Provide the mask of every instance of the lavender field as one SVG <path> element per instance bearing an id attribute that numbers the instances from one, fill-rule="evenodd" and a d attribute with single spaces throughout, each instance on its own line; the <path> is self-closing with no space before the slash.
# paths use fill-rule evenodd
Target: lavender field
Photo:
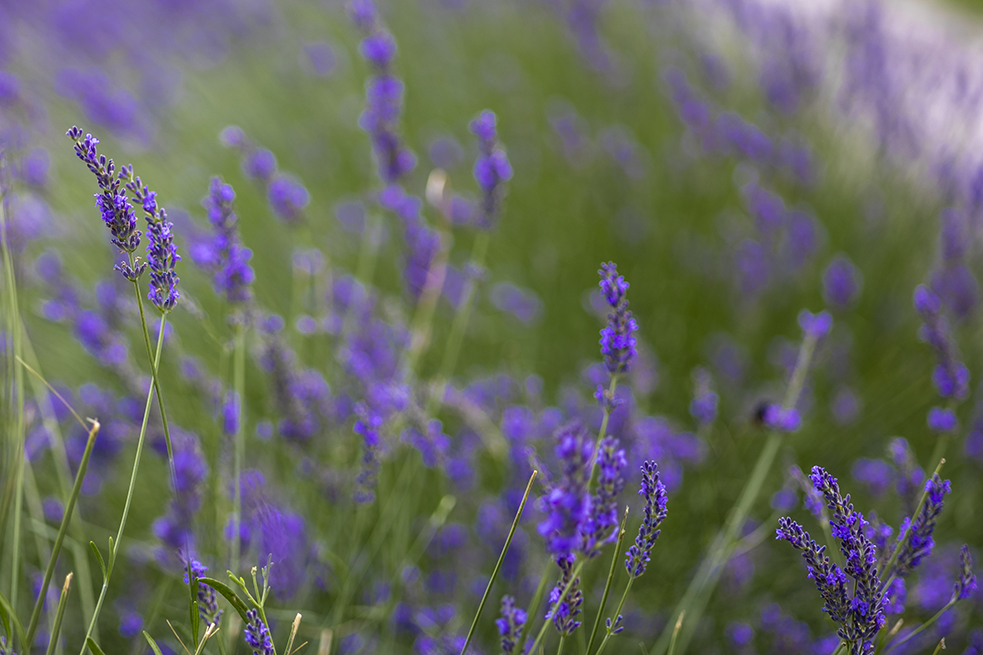
<path id="1" fill-rule="evenodd" d="M 938 654 L 983 655 L 983 597 L 973 569 L 983 554 L 983 14 L 967 2 L 794 0 L 41 0 L 0 7 L 0 655 L 403 655 Z"/>

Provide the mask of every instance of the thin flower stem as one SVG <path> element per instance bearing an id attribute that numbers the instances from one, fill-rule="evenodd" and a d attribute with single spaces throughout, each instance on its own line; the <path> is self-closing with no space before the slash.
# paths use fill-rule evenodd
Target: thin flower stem
<path id="1" fill-rule="evenodd" d="M 106 572 L 98 599 L 83 642 L 79 655 L 85 655 L 87 644 L 98 618 L 107 593 L 110 580 L 113 571 L 124 532 L 138 476 L 139 466 L 145 441 L 146 433 L 155 387 L 151 384 L 148 391 L 144 414 L 138 439 L 130 481 L 116 538 L 109 555 Z M 155 371 L 160 360 L 166 323 L 166 314 L 162 316 L 154 365 Z"/>
<path id="2" fill-rule="evenodd" d="M 578 579 L 581 572 L 585 564 L 585 560 L 581 560 L 576 566 L 573 571 L 570 580 L 561 592 L 555 603 L 551 606 L 551 610 L 546 614 L 549 616 L 562 604 Z M 538 634 L 531 647 L 531 652 L 536 652 L 545 636 L 547 630 L 551 622 L 550 618 L 546 618 Z"/>
<path id="3" fill-rule="evenodd" d="M 545 594 L 550 577 L 550 566 L 545 566 L 539 583 L 528 608 L 528 620 L 524 625 L 514 648 L 513 652 L 521 655 L 525 653 L 524 646 L 528 637 L 532 623 L 532 619 L 536 614 Z"/>
<path id="4" fill-rule="evenodd" d="M 233 466 L 234 484 L 233 515 L 233 533 L 231 547 L 231 570 L 238 571 L 240 560 L 240 532 L 242 504 L 241 493 L 241 472 L 244 455 L 244 401 L 245 333 L 244 316 L 241 321 L 237 321 L 235 337 L 235 350 L 233 364 L 233 380 L 236 408 L 238 414 L 236 426 L 236 432 L 234 436 L 234 462 Z"/>
<path id="5" fill-rule="evenodd" d="M 38 628 L 44 601 L 47 596 L 47 591 L 70 523 L 86 472 L 88 463 L 100 428 L 100 422 L 93 421 L 71 493 L 66 504 L 59 529 L 43 576 L 40 592 L 33 608 L 27 633 L 26 642 L 23 649 L 27 654 L 31 651 Z"/>
<path id="6" fill-rule="evenodd" d="M 625 528 L 628 515 L 628 508 L 626 507 L 623 520 L 621 525 L 605 585 L 601 601 L 598 609 L 597 614 L 585 652 L 585 655 L 589 655 L 594 644 L 611 588 L 617 564 L 621 557 L 621 550 L 624 538 L 626 532 Z"/>
<path id="7" fill-rule="evenodd" d="M 934 624 L 947 611 L 959 600 L 955 596 L 932 617 L 902 638 L 888 647 L 885 652 L 889 652 L 910 640 Z"/>
<path id="8" fill-rule="evenodd" d="M 840 641 L 837 647 L 833 653 L 832 655 L 839 655 L 846 647 L 846 642 L 844 641 Z"/>
<path id="9" fill-rule="evenodd" d="M 465 655 L 471 642 L 484 607 L 496 580 L 518 525 L 538 471 L 534 470 L 531 475 L 504 545 L 485 590 L 467 635 L 465 643 L 461 651 L 461 655 Z"/>
<path id="10" fill-rule="evenodd" d="M 427 414 L 430 415 L 443 404 L 447 384 L 454 371 L 473 308 L 477 283 L 473 278 L 469 278 L 465 288 L 464 296 L 460 308 L 455 315 L 452 323 L 439 374 L 428 401 Z M 483 267 L 490 238 L 488 231 L 482 230 L 476 236 L 473 243 L 470 260 L 475 267 Z"/>
<path id="11" fill-rule="evenodd" d="M 446 273 L 446 266 L 452 238 L 445 226 L 441 223 L 437 227 L 439 242 L 438 248 L 428 269 L 426 280 L 416 307 L 410 338 L 410 346 L 404 358 L 404 367 L 410 378 L 415 377 L 420 359 L 430 345 L 433 319 L 438 301 L 442 292 Z"/>
<path id="12" fill-rule="evenodd" d="M 592 488 L 596 471 L 597 457 L 597 446 L 602 442 L 606 435 L 607 427 L 609 422 L 611 411 L 608 403 L 602 403 L 603 409 L 602 421 L 599 428 L 597 441 L 593 450 L 590 472 L 588 479 L 588 488 Z M 612 373 L 606 394 L 613 399 L 617 386 L 619 377 L 619 373 Z"/>
<path id="13" fill-rule="evenodd" d="M 780 431 L 772 430 L 746 484 L 722 529 L 718 532 L 708 553 L 676 608 L 671 620 L 648 655 L 660 655 L 667 652 L 672 633 L 668 625 L 674 626 L 681 613 L 685 611 L 690 617 L 686 629 L 681 632 L 678 645 L 680 653 L 685 653 L 689 642 L 723 570 L 723 566 L 730 558 L 739 534 L 748 514 L 758 497 L 783 441 L 783 435 Z M 784 409 L 791 409 L 797 405 L 817 343 L 817 338 L 813 333 L 805 332 L 796 363 L 783 402 Z"/>
<path id="14" fill-rule="evenodd" d="M 10 450 L 11 457 L 7 461 L 15 462 L 16 469 L 10 477 L 14 483 L 10 594 L 9 601 L 16 609 L 20 568 L 20 550 L 23 497 L 25 424 L 24 415 L 23 372 L 14 359 L 22 354 L 20 304 L 17 288 L 13 257 L 9 246 L 10 242 L 7 220 L 7 196 L 5 192 L 0 199 L 0 251 L 3 255 L 7 305 L 6 310 L 11 353 L 15 356 L 6 358 L 10 375 L 7 379 L 7 384 L 13 383 L 6 392 L 4 400 L 8 410 L 7 415 L 13 418 L 6 432 L 6 445 Z M 5 529 L 10 491 L 5 487 L 0 505 L 0 529 Z"/>
<path id="15" fill-rule="evenodd" d="M 604 638 L 601 643 L 595 655 L 601 655 L 610 639 L 614 636 L 614 621 L 616 621 L 618 616 L 620 616 L 629 593 L 635 579 L 635 576 L 631 576 L 628 582 L 614 614 L 614 618 L 610 627 L 608 627 Z"/>
<path id="16" fill-rule="evenodd" d="M 557 655 L 562 655 L 564 649 L 565 641 L 566 643 L 566 638 L 565 636 L 561 636 L 559 640 L 559 642 L 557 651 Z"/>
<path id="17" fill-rule="evenodd" d="M 151 343 L 144 307 L 143 298 L 138 280 L 134 280 L 133 285 L 139 311 L 144 340 L 153 380 L 153 385 L 156 392 L 158 407 L 161 415 L 169 463 L 173 478 L 173 452 L 168 423 L 158 379 L 158 362 L 159 358 L 155 358 Z M 128 253 L 130 267 L 134 265 L 132 253 Z M 163 334 L 164 322 L 164 316 L 162 313 L 161 330 Z M 158 352 L 160 347 L 158 344 Z"/>
<path id="18" fill-rule="evenodd" d="M 66 576 L 59 599 L 57 610 L 50 634 L 46 655 L 54 655 L 59 641 L 60 631 L 73 577 L 73 573 L 69 572 Z M 29 646 L 24 652 L 30 652 Z"/>

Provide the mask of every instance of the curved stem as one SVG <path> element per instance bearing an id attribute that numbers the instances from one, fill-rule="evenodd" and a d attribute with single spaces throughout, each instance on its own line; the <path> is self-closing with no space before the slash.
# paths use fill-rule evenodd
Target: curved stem
<path id="1" fill-rule="evenodd" d="M 537 612 L 540 604 L 545 593 L 550 577 L 550 567 L 546 566 L 542 575 L 539 583 L 528 608 L 528 619 L 521 630 L 520 635 L 513 650 L 514 653 L 525 654 L 524 646 L 527 640 L 532 623 L 532 619 Z"/>
<path id="2" fill-rule="evenodd" d="M 235 339 L 235 351 L 233 365 L 233 379 L 236 408 L 238 414 L 234 439 L 234 461 L 233 465 L 234 483 L 233 516 L 233 535 L 231 547 L 231 570 L 237 572 L 239 568 L 240 552 L 240 531 L 242 506 L 241 493 L 241 472 L 244 453 L 244 398 L 245 338 L 245 328 L 244 321 L 237 321 Z"/>
<path id="3" fill-rule="evenodd" d="M 130 480 L 122 516 L 115 541 L 112 546 L 102 587 L 79 654 L 84 655 L 87 648 L 87 642 L 97 621 L 108 590 L 109 582 L 113 571 L 124 532 L 137 480 L 140 461 L 145 441 L 147 426 L 155 388 L 152 383 L 149 387 Z M 160 360 L 166 321 L 166 315 L 162 316 L 154 366 L 155 371 Z"/>
<path id="4" fill-rule="evenodd" d="M 614 624 L 618 616 L 620 616 L 629 593 L 635 579 L 635 576 L 630 577 L 616 610 L 613 615 L 614 619 L 612 622 L 612 626 L 608 628 L 604 638 L 601 643 L 596 654 L 599 655 L 603 652 L 610 638 L 614 636 Z"/>
<path id="5" fill-rule="evenodd" d="M 947 611 L 957 602 L 958 598 L 953 598 L 931 618 L 918 627 L 901 639 L 889 646 L 885 652 L 889 652 L 905 643 L 919 634 L 935 623 Z"/>
<path id="6" fill-rule="evenodd" d="M 556 601 L 551 607 L 551 611 L 547 613 L 548 617 L 562 604 L 573 587 L 577 582 L 580 574 L 585 564 L 585 560 L 581 560 L 576 566 L 573 571 L 569 582 L 563 589 Z M 542 641 L 551 622 L 549 618 L 546 618 L 530 649 L 532 653 L 536 653 L 539 646 Z"/>

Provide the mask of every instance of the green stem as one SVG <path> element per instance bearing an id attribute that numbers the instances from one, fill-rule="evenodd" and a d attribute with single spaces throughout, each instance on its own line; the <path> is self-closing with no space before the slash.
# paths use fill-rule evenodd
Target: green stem
<path id="1" fill-rule="evenodd" d="M 586 648 L 585 655 L 589 655 L 595 641 L 612 584 L 617 563 L 621 557 L 621 550 L 625 534 L 625 528 L 628 515 L 628 508 L 626 507 L 624 517 L 622 522 L 613 554 L 609 571 L 605 585 L 601 601 L 588 643 Z M 624 599 L 621 600 L 623 605 Z"/>
<path id="2" fill-rule="evenodd" d="M 497 577 L 516 530 L 538 472 L 534 470 L 531 475 L 506 540 L 483 595 L 461 651 L 461 655 L 465 655 L 472 640 L 479 620 Z"/>
<path id="3" fill-rule="evenodd" d="M 931 626 L 947 611 L 957 602 L 958 598 L 952 598 L 949 602 L 932 617 L 910 633 L 887 648 L 885 652 L 889 652 L 913 638 Z"/>
<path id="4" fill-rule="evenodd" d="M 65 579 L 58 604 L 54 622 L 51 629 L 46 655 L 53 655 L 59 642 L 60 632 L 65 609 L 70 590 L 73 574 L 69 573 Z M 30 652 L 30 646 L 25 650 L 26 654 Z"/>
<path id="5" fill-rule="evenodd" d="M 47 591 L 65 538 L 87 469 L 88 464 L 100 426 L 99 421 L 94 421 L 92 425 L 79 467 L 71 494 L 66 504 L 62 519 L 44 574 L 39 594 L 33 608 L 27 633 L 26 642 L 23 650 L 28 654 L 31 650 L 39 623 L 44 601 L 47 596 Z"/>
<path id="6" fill-rule="evenodd" d="M 152 383 L 149 388 L 135 455 L 129 485 L 122 515 L 116 539 L 112 546 L 102 587 L 79 654 L 84 655 L 87 648 L 87 642 L 97 621 L 108 590 L 109 582 L 113 571 L 125 528 L 138 476 L 139 466 L 145 441 L 146 433 L 155 387 Z M 155 371 L 160 360 L 166 321 L 166 315 L 162 315 L 154 366 Z"/>
<path id="7" fill-rule="evenodd" d="M 611 410 L 607 402 L 602 403 L 603 411 L 602 421 L 599 429 L 598 436 L 593 453 L 590 472 L 588 479 L 588 489 L 593 485 L 597 462 L 597 448 L 606 436 L 606 432 L 610 417 Z M 611 376 L 609 384 L 606 394 L 613 399 L 617 386 L 619 373 L 615 372 Z"/>
<path id="8" fill-rule="evenodd" d="M 454 316 L 437 381 L 429 398 L 427 408 L 427 415 L 431 415 L 438 408 L 442 405 L 448 382 L 454 371 L 459 357 L 460 351 L 473 308 L 476 286 L 474 278 L 469 278 L 466 286 L 463 300 L 460 308 Z M 483 267 L 489 241 L 489 233 L 483 229 L 476 236 L 473 243 L 470 259 L 474 266 Z"/>
<path id="9" fill-rule="evenodd" d="M 234 436 L 234 464 L 233 535 L 231 547 L 231 570 L 239 571 L 240 549 L 240 528 L 242 503 L 241 494 L 241 472 L 244 453 L 244 400 L 245 336 L 244 316 L 241 321 L 237 322 L 235 338 L 235 350 L 233 368 L 234 392 L 237 404 L 238 417 L 236 432 Z"/>
<path id="10" fill-rule="evenodd" d="M 672 635 L 669 626 L 674 626 L 682 612 L 686 612 L 690 617 L 687 628 L 679 636 L 680 652 L 685 652 L 723 569 L 732 552 L 740 531 L 752 506 L 756 501 L 776 457 L 783 439 L 782 432 L 772 430 L 750 476 L 724 526 L 715 538 L 710 550 L 676 608 L 671 620 L 648 655 L 666 654 Z M 817 342 L 816 336 L 806 332 L 799 351 L 797 361 L 783 401 L 783 408 L 790 409 L 797 405 Z"/>
<path id="11" fill-rule="evenodd" d="M 846 642 L 842 641 L 841 641 L 836 649 L 833 653 L 833 655 L 840 655 L 838 654 L 846 648 Z"/>
<path id="12" fill-rule="evenodd" d="M 564 649 L 565 641 L 566 643 L 566 638 L 565 636 L 561 636 L 559 640 L 559 642 L 557 651 L 557 655 L 562 655 Z"/>
<path id="13" fill-rule="evenodd" d="M 563 589 L 557 600 L 552 606 L 552 611 L 547 613 L 548 617 L 564 601 L 571 590 L 577 582 L 586 560 L 581 560 L 576 566 L 573 571 L 569 582 Z M 541 628 L 534 641 L 530 650 L 535 654 L 545 636 L 547 630 L 551 623 L 551 619 L 545 619 Z"/>
<path id="14" fill-rule="evenodd" d="M 607 628 L 606 634 L 599 647 L 596 655 L 600 655 L 605 649 L 608 642 L 614 635 L 614 627 L 618 617 L 620 616 L 625 603 L 633 583 L 636 578 L 634 576 L 630 577 L 616 610 L 614 613 L 611 627 Z"/>
<path id="15" fill-rule="evenodd" d="M 527 620 L 522 629 L 519 638 L 512 652 L 521 654 L 525 653 L 524 646 L 528 638 L 533 618 L 537 615 L 539 607 L 545 594 L 550 577 L 550 567 L 547 565 L 544 570 L 539 583 L 528 608 Z"/>
<path id="16" fill-rule="evenodd" d="M 154 389 L 156 393 L 158 406 L 163 426 L 169 464 L 174 479 L 173 470 L 174 465 L 172 445 L 166 413 L 158 379 L 158 367 L 159 357 L 155 358 L 151 345 L 148 326 L 145 315 L 143 299 L 138 280 L 133 280 L 133 286 L 137 301 L 145 344 L 152 375 Z M 161 334 L 163 334 L 165 319 L 166 315 L 162 314 L 161 323 Z M 133 265 L 133 253 L 128 253 L 131 268 Z M 161 340 L 159 339 L 158 348 L 159 353 Z"/>

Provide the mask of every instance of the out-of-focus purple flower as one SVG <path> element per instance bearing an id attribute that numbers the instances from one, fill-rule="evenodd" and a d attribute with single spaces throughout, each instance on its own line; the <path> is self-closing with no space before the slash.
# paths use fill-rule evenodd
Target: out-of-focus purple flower
<path id="1" fill-rule="evenodd" d="M 838 389 L 830 402 L 830 409 L 835 422 L 841 426 L 849 425 L 856 420 L 860 413 L 862 405 L 862 401 L 850 387 L 844 386 Z"/>
<path id="2" fill-rule="evenodd" d="M 495 622 L 500 634 L 502 650 L 507 655 L 512 655 L 517 641 L 527 620 L 527 615 L 524 610 L 515 606 L 514 597 L 506 595 L 502 599 L 500 618 Z"/>
<path id="3" fill-rule="evenodd" d="M 557 430 L 554 452 L 561 466 L 561 479 L 540 499 L 541 510 L 547 513 L 546 519 L 538 525 L 538 532 L 545 538 L 547 551 L 562 558 L 578 548 L 580 532 L 589 515 L 591 507 L 591 500 L 587 487 L 592 448 L 586 428 L 578 422 L 574 422 Z"/>
<path id="4" fill-rule="evenodd" d="M 275 564 L 270 570 L 269 579 L 270 588 L 281 598 L 288 599 L 296 594 L 304 580 L 307 567 L 308 546 L 304 519 L 300 515 L 289 512 L 283 512 L 271 504 L 258 508 L 257 519 L 261 540 L 259 552 L 260 562 L 265 564 L 269 556 Z"/>
<path id="5" fill-rule="evenodd" d="M 890 465 L 881 460 L 862 458 L 856 461 L 853 467 L 852 474 L 855 479 L 866 484 L 873 496 L 877 497 L 882 495 L 891 487 L 894 480 L 894 472 Z"/>
<path id="6" fill-rule="evenodd" d="M 216 293 L 224 294 L 229 303 L 239 303 L 249 301 L 252 295 L 250 286 L 256 277 L 249 263 L 253 252 L 241 245 L 237 225 L 237 218 L 233 210 L 234 190 L 219 177 L 213 177 L 210 183 L 208 196 L 203 199 L 202 204 L 215 231 L 214 239 L 207 244 L 208 258 L 197 257 L 197 263 L 213 270 L 213 283 Z"/>
<path id="7" fill-rule="evenodd" d="M 725 630 L 728 641 L 734 649 L 740 649 L 749 644 L 753 638 L 754 632 L 753 628 L 749 625 L 745 623 L 731 622 Z"/>
<path id="8" fill-rule="evenodd" d="M 637 354 L 635 333 L 638 327 L 629 309 L 626 295 L 629 285 L 618 273 L 614 262 L 603 264 L 598 273 L 601 277 L 600 286 L 603 295 L 611 310 L 608 315 L 608 324 L 601 331 L 601 351 L 606 367 L 612 375 L 629 371 L 632 361 Z"/>
<path id="9" fill-rule="evenodd" d="M 797 318 L 800 326 L 806 334 L 818 340 L 823 338 L 830 331 L 833 322 L 832 318 L 828 312 L 822 311 L 817 314 L 813 314 L 807 310 L 802 310 Z"/>
<path id="10" fill-rule="evenodd" d="M 969 551 L 969 547 L 964 544 L 961 548 L 960 554 L 961 566 L 959 576 L 954 585 L 953 594 L 953 599 L 962 600 L 969 598 L 977 589 L 977 578 L 972 569 L 972 558 Z"/>
<path id="11" fill-rule="evenodd" d="M 689 406 L 690 413 L 702 427 L 713 423 L 717 416 L 719 401 L 719 396 L 712 388 L 712 377 L 708 370 L 702 367 L 696 367 L 691 374 L 694 382 L 694 397 Z"/>
<path id="12" fill-rule="evenodd" d="M 483 229 L 490 229 L 501 210 L 501 205 L 504 194 L 504 183 L 511 179 L 513 170 L 505 152 L 498 141 L 496 125 L 497 121 L 496 115 L 490 110 L 483 110 L 470 124 L 470 131 L 478 138 L 479 154 L 474 166 L 473 174 L 482 192 L 481 213 L 477 225 Z"/>
<path id="13" fill-rule="evenodd" d="M 939 407 L 932 407 L 928 412 L 927 422 L 929 429 L 935 432 L 953 432 L 958 426 L 958 421 L 954 412 L 950 409 Z"/>
<path id="14" fill-rule="evenodd" d="M 823 275 L 823 292 L 826 302 L 831 306 L 838 309 L 845 309 L 854 303 L 859 295 L 862 283 L 862 276 L 859 271 L 845 255 L 841 254 L 836 256 L 826 269 Z"/>
<path id="15" fill-rule="evenodd" d="M 267 193 L 268 201 L 276 216 L 288 223 L 297 222 L 301 217 L 303 211 L 310 202 L 310 195 L 306 188 L 294 177 L 286 175 L 277 175 L 270 183 Z"/>
<path id="16" fill-rule="evenodd" d="M 497 309 L 511 313 L 524 324 L 529 325 L 535 322 L 542 314 L 542 303 L 538 296 L 531 290 L 521 288 L 509 282 L 501 282 L 493 286 L 490 294 L 492 302 Z"/>
<path id="17" fill-rule="evenodd" d="M 337 56 L 333 48 L 329 43 L 322 41 L 304 43 L 301 51 L 300 58 L 300 62 L 302 69 L 309 74 L 321 77 L 329 77 L 334 71 L 337 61 Z"/>
<path id="18" fill-rule="evenodd" d="M 597 492 L 591 499 L 589 514 L 581 529 L 582 540 L 580 551 L 588 558 L 593 558 L 600 554 L 602 546 L 615 540 L 618 526 L 617 497 L 624 487 L 625 481 L 622 472 L 627 465 L 627 459 L 624 450 L 620 448 L 620 442 L 612 437 L 605 437 L 598 445 L 596 454 L 598 475 L 597 482 Z"/>
<path id="19" fill-rule="evenodd" d="M 661 481 L 657 464 L 653 461 L 646 461 L 641 465 L 642 477 L 639 493 L 645 500 L 644 517 L 634 544 L 630 547 L 626 555 L 625 565 L 629 575 L 634 578 L 641 576 L 645 572 L 653 547 L 661 532 L 660 526 L 668 514 L 667 506 L 668 496 L 665 485 Z"/>
<path id="20" fill-rule="evenodd" d="M 796 408 L 785 408 L 778 404 L 768 404 L 764 409 L 761 416 L 763 424 L 771 429 L 786 432 L 796 432 L 801 426 L 801 416 Z"/>
<path id="21" fill-rule="evenodd" d="M 923 324 L 919 331 L 919 338 L 930 345 L 936 352 L 937 364 L 932 377 L 940 397 L 961 400 L 968 395 L 969 372 L 959 359 L 955 349 L 948 321 L 942 313 L 942 304 L 940 298 L 927 287 L 919 284 L 914 293 L 914 306 L 922 318 Z"/>

